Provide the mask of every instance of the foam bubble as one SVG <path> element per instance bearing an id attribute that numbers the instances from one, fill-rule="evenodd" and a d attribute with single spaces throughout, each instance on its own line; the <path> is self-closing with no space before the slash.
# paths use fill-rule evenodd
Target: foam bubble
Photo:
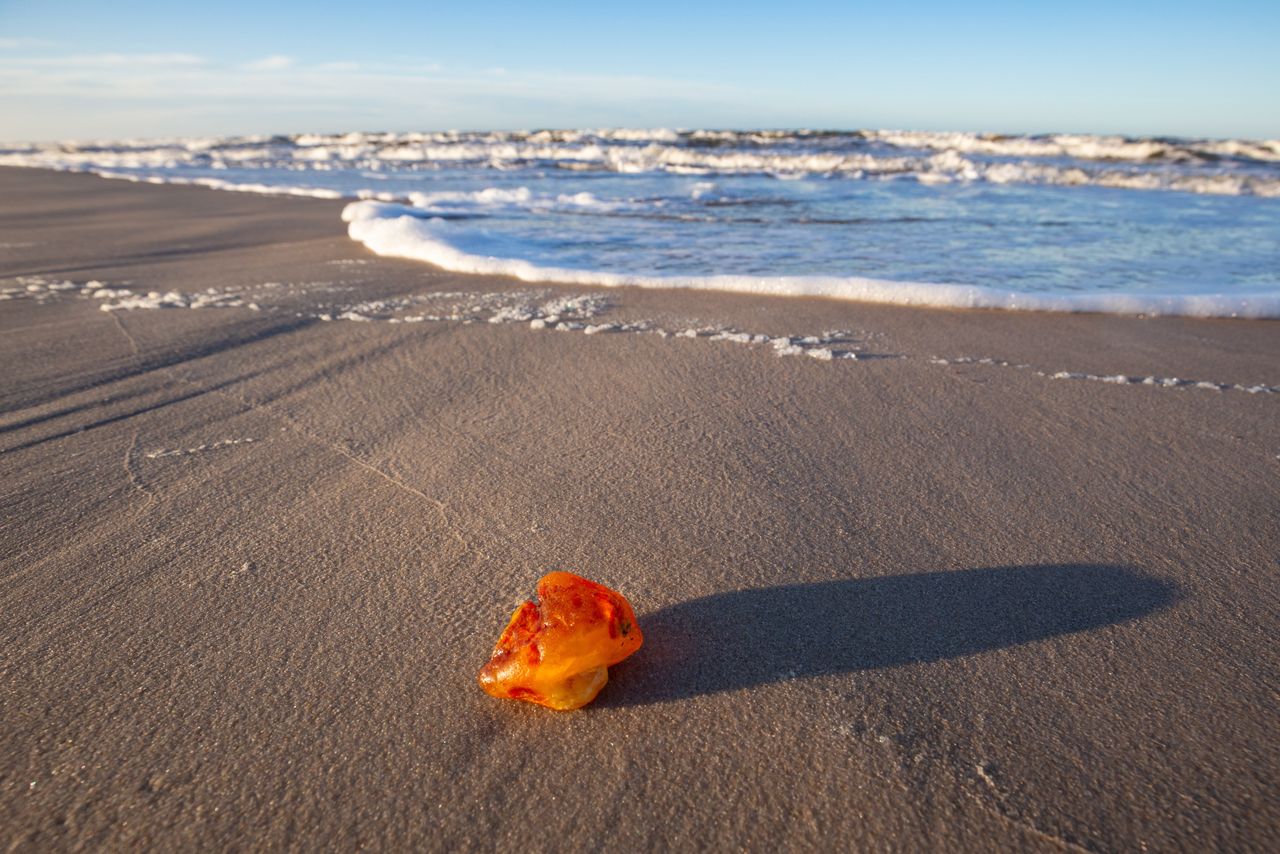
<path id="1" fill-rule="evenodd" d="M 0 165 L 95 171 L 122 178 L 132 173 L 170 172 L 165 181 L 184 182 L 173 173 L 184 168 L 349 169 L 371 174 L 387 165 L 419 168 L 472 167 L 506 170 L 541 164 L 572 170 L 597 170 L 628 174 L 663 172 L 684 175 L 772 175 L 785 178 L 818 175 L 878 178 L 912 177 L 926 184 L 972 181 L 1040 183 L 1062 186 L 1086 185 L 1210 194 L 1280 196 L 1280 179 L 1271 171 L 1255 169 L 1280 163 L 1280 140 L 1180 140 L 1073 134 L 1017 136 L 880 130 L 840 134 L 805 132 L 596 129 L 582 131 L 305 134 L 289 138 L 254 137 L 181 139 L 16 146 L 0 152 Z M 300 186 L 288 191 L 247 182 L 221 182 L 207 178 L 184 181 L 238 191 L 314 195 L 322 188 Z"/>
<path id="2" fill-rule="evenodd" d="M 380 202 L 388 221 L 406 213 L 441 218 L 399 242 L 385 225 L 350 226 L 382 251 L 420 258 L 454 270 L 508 274 L 530 281 L 723 289 L 925 305 L 1241 317 L 1274 316 L 1277 285 L 1271 237 L 1278 212 L 1267 197 L 1280 198 L 1280 141 L 1141 138 L 1077 134 L 1015 135 L 868 130 L 851 132 L 678 130 L 658 128 L 424 133 L 357 133 L 77 142 L 0 149 L 0 163 L 91 172 L 136 182 L 188 184 L 226 191 Z"/>
<path id="3" fill-rule="evenodd" d="M 509 276 L 526 282 L 684 289 L 702 289 L 785 296 L 811 296 L 899 305 L 1043 311 L 1256 318 L 1280 317 L 1280 295 L 1243 296 L 1226 294 L 1150 295 L 1099 292 L 1068 294 L 1027 293 L 980 286 L 879 280 L 859 277 L 801 276 L 646 276 L 540 266 L 524 260 L 471 254 L 446 243 L 435 224 L 410 215 L 403 206 L 372 202 L 350 203 L 342 212 L 351 237 L 379 255 L 424 261 L 454 272 Z"/>

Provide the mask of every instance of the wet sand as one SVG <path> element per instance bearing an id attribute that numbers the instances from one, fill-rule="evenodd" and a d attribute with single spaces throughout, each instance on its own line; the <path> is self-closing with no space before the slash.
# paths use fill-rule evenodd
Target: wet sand
<path id="1" fill-rule="evenodd" d="M 1280 394 L 1244 389 L 1280 385 L 1280 325 L 1274 322 L 947 311 L 705 293 L 544 288 L 548 296 L 598 294 L 610 304 L 593 322 L 640 322 L 669 331 L 718 325 L 778 337 L 848 330 L 833 347 L 859 359 L 777 357 L 771 347 L 637 332 L 559 333 L 519 323 L 320 320 L 359 300 L 485 302 L 530 286 L 375 257 L 345 237 L 337 203 L 130 184 L 82 175 L 0 169 L 0 286 L 25 288 L 0 304 L 0 841 L 8 851 L 87 848 L 528 849 L 1261 850 L 1280 848 L 1280 573 Z M 511 610 L 554 567 L 578 572 L 622 590 L 635 606 L 647 640 L 587 710 L 564 714 L 484 696 L 474 679 Z M 86 281 L 139 291 L 236 291 L 240 306 L 104 311 Z M 1200 381 L 1222 387 L 1104 382 L 1115 375 Z"/>

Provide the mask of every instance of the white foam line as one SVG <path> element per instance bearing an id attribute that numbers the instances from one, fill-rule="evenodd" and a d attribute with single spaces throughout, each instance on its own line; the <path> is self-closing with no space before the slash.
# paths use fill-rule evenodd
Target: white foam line
<path id="1" fill-rule="evenodd" d="M 42 304 L 52 301 L 70 298 L 101 301 L 99 309 L 105 312 L 182 308 L 193 309 L 216 308 L 244 308 L 258 312 L 262 307 L 258 302 L 248 301 L 255 291 L 275 292 L 283 286 L 279 283 L 265 283 L 259 286 L 221 289 L 211 288 L 196 292 L 154 291 L 139 293 L 122 285 L 130 283 L 109 284 L 96 280 L 84 282 L 50 279 L 39 276 L 21 276 L 15 278 L 16 286 L 0 287 L 0 301 L 26 299 Z"/>
<path id="2" fill-rule="evenodd" d="M 508 276 L 525 282 L 618 287 L 711 290 L 784 296 L 805 296 L 900 305 L 957 308 L 993 308 L 1005 310 L 1253 318 L 1280 317 L 1280 296 L 1242 296 L 1223 294 L 1183 295 L 1085 294 L 1030 294 L 980 286 L 889 281 L 858 277 L 798 276 L 643 276 L 540 266 L 524 260 L 470 254 L 445 242 L 438 232 L 439 226 L 412 214 L 408 207 L 380 202 L 364 201 L 351 203 L 342 211 L 351 237 L 378 255 L 423 261 L 453 272 Z"/>
<path id="3" fill-rule="evenodd" d="M 115 170 L 167 170 L 194 165 L 212 169 L 277 167 L 292 171 L 348 169 L 371 179 L 382 179 L 381 169 L 406 164 L 426 169 L 446 166 L 504 170 L 537 161 L 572 170 L 603 170 L 617 173 L 664 172 L 675 174 L 768 174 L 787 178 L 821 173 L 890 181 L 904 176 L 928 183 L 983 180 L 998 183 L 1108 186 L 1136 190 L 1174 190 L 1207 194 L 1280 196 L 1280 183 L 1268 174 L 1224 170 L 1220 159 L 1242 158 L 1256 165 L 1280 162 L 1280 140 L 1205 140 L 1135 139 L 1089 135 L 1012 137 L 984 134 L 895 131 L 865 131 L 822 142 L 809 132 L 731 132 L 622 129 L 530 132 L 303 135 L 289 139 L 221 138 L 81 143 L 65 142 L 0 150 L 0 165 L 96 171 L 109 177 L 136 178 Z M 246 185 L 213 183 L 220 189 L 261 192 Z M 331 192 L 299 187 L 301 196 Z M 712 147 L 695 144 L 706 139 L 720 143 Z M 877 143 L 879 151 L 865 150 L 868 142 Z M 139 178 L 160 183 L 163 178 Z"/>
<path id="4" fill-rule="evenodd" d="M 971 357 L 967 356 L 945 358 L 929 357 L 929 363 L 942 366 L 955 365 L 981 365 L 1026 370 L 1040 377 L 1057 380 L 1078 380 L 1120 385 L 1138 385 L 1170 389 L 1195 389 L 1221 392 L 1232 391 L 1253 394 L 1280 394 L 1280 386 L 1257 384 L 1251 385 L 1156 376 L 1125 375 L 1121 374 L 1105 375 L 1082 372 L 1061 371 L 1051 372 L 1037 369 L 1028 364 L 1011 362 L 1003 359 Z"/>
<path id="5" fill-rule="evenodd" d="M 189 186 L 196 186 L 228 192 L 240 192 L 260 195 L 311 198 L 334 200 L 346 198 L 343 193 L 329 189 L 291 186 L 277 186 L 258 183 L 240 183 L 214 178 L 188 178 L 177 176 L 141 176 L 102 169 L 71 169 L 66 171 L 85 171 L 103 178 L 140 183 L 163 185 L 167 184 Z"/>
<path id="6" fill-rule="evenodd" d="M 163 292 L 151 291 L 144 295 L 129 295 L 112 302 L 104 302 L 99 309 L 105 312 L 175 308 L 199 309 L 204 308 L 237 308 L 242 307 L 257 311 L 260 307 L 255 303 L 246 303 L 242 297 L 233 292 L 219 292 L 213 289 L 200 293 L 189 293 L 174 291 Z M 120 296 L 115 292 L 109 292 L 98 298 Z"/>
<path id="7" fill-rule="evenodd" d="M 207 444 L 202 444 L 191 448 L 181 449 L 163 449 L 144 453 L 145 458 L 152 459 L 191 455 L 219 449 L 231 446 L 255 442 L 254 438 L 241 438 L 237 439 L 226 439 Z"/>
<path id="8" fill-rule="evenodd" d="M 295 312 L 297 317 L 323 321 L 380 322 L 391 324 L 430 322 L 521 324 L 532 330 L 579 332 L 589 336 L 605 333 L 646 333 L 666 337 L 771 347 L 777 356 L 805 356 L 820 361 L 859 360 L 861 347 L 848 330 L 835 330 L 809 336 L 772 336 L 724 326 L 691 326 L 673 330 L 646 319 L 627 322 L 588 322 L 607 309 L 607 301 L 599 295 L 558 296 L 547 300 L 548 292 L 523 290 L 494 292 L 438 292 L 319 307 L 327 311 Z M 261 310 L 257 303 L 244 303 L 243 291 L 209 289 L 195 293 L 153 291 L 144 296 L 132 296 L 128 289 L 110 287 L 97 280 L 84 283 L 19 276 L 17 287 L 0 288 L 0 300 L 26 296 L 45 299 L 73 293 L 83 298 L 126 298 L 100 305 L 103 311 L 173 308 L 238 307 Z M 974 365 L 1024 370 L 1048 379 L 1089 381 L 1120 385 L 1139 385 L 1162 388 L 1242 392 L 1252 394 L 1280 394 L 1280 385 L 1251 385 L 1169 377 L 1040 370 L 1029 364 L 989 357 L 959 356 L 945 358 L 931 355 L 926 361 L 937 366 Z M 459 303 L 442 313 L 402 314 L 419 306 L 437 304 L 449 300 Z M 258 287 L 268 290 L 280 288 L 280 283 L 268 282 Z M 164 451 L 149 456 L 178 455 L 184 451 Z M 230 440 L 208 448 L 238 443 Z"/>
<path id="9" fill-rule="evenodd" d="M 0 300 L 12 300 L 27 299 L 42 303 L 69 296 L 84 298 L 104 299 L 132 296 L 132 290 L 117 286 L 110 286 L 96 280 L 80 283 L 67 280 L 50 279 L 42 276 L 19 276 L 12 280 L 16 282 L 16 286 L 0 288 Z"/>
<path id="10" fill-rule="evenodd" d="M 662 338 L 684 338 L 754 346 L 769 345 L 777 356 L 803 355 L 820 361 L 857 360 L 859 348 L 846 330 L 829 331 L 820 336 L 772 336 L 721 326 L 688 327 L 675 330 L 665 328 L 650 319 L 592 322 L 595 317 L 607 308 L 607 302 L 598 295 L 566 296 L 545 300 L 546 292 L 509 291 L 486 293 L 432 293 L 343 305 L 327 306 L 327 310 L 308 315 L 323 322 L 347 321 L 398 324 L 421 322 L 511 324 L 526 325 L 531 331 L 548 330 L 581 333 L 588 336 L 610 333 L 655 334 Z M 452 299 L 460 303 L 443 313 L 401 314 L 417 306 L 434 303 L 443 299 Z"/>

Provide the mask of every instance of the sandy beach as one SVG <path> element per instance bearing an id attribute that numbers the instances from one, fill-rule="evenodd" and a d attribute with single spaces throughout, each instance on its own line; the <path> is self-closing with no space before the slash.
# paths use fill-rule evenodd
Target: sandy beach
<path id="1" fill-rule="evenodd" d="M 1280 323 L 942 309 L 711 293 L 530 285 L 375 256 L 346 236 L 339 202 L 135 184 L 76 174 L 0 168 L 0 325 L 0 846 L 13 851 L 86 849 L 377 850 L 1277 850 L 1280 846 Z M 483 695 L 475 677 L 511 611 L 550 569 L 571 570 L 621 590 L 634 605 L 647 642 L 587 709 L 564 714 Z M 576 329 L 535 328 L 526 309 L 572 298 L 589 308 Z M 804 352 L 779 356 L 781 336 Z"/>

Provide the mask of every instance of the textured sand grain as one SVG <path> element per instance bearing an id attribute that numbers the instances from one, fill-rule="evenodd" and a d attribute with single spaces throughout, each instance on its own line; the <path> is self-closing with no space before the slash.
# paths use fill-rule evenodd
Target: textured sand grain
<path id="1" fill-rule="evenodd" d="M 830 363 L 774 356 L 770 349 L 636 334 L 567 335 L 502 324 L 318 322 L 306 292 L 286 307 L 105 312 L 90 298 L 0 301 L 0 845 L 13 849 L 633 849 L 1263 850 L 1280 848 L 1280 574 L 1280 395 L 1048 379 L 1055 372 L 1175 376 L 1241 385 L 1280 383 L 1280 327 L 1276 323 L 936 311 L 712 294 L 614 291 L 610 317 L 725 324 L 775 335 L 853 329 L 870 359 Z M 166 291 L 344 280 L 368 296 L 519 289 L 513 282 L 464 276 L 372 257 L 343 235 L 338 204 L 127 184 L 78 175 L 0 169 L 0 277 L 42 276 Z M 482 695 L 474 678 L 511 609 L 550 568 L 572 569 L 625 591 L 648 639 L 588 710 L 563 715 Z M 992 357 L 1031 368 L 934 362 L 935 358 Z"/>

